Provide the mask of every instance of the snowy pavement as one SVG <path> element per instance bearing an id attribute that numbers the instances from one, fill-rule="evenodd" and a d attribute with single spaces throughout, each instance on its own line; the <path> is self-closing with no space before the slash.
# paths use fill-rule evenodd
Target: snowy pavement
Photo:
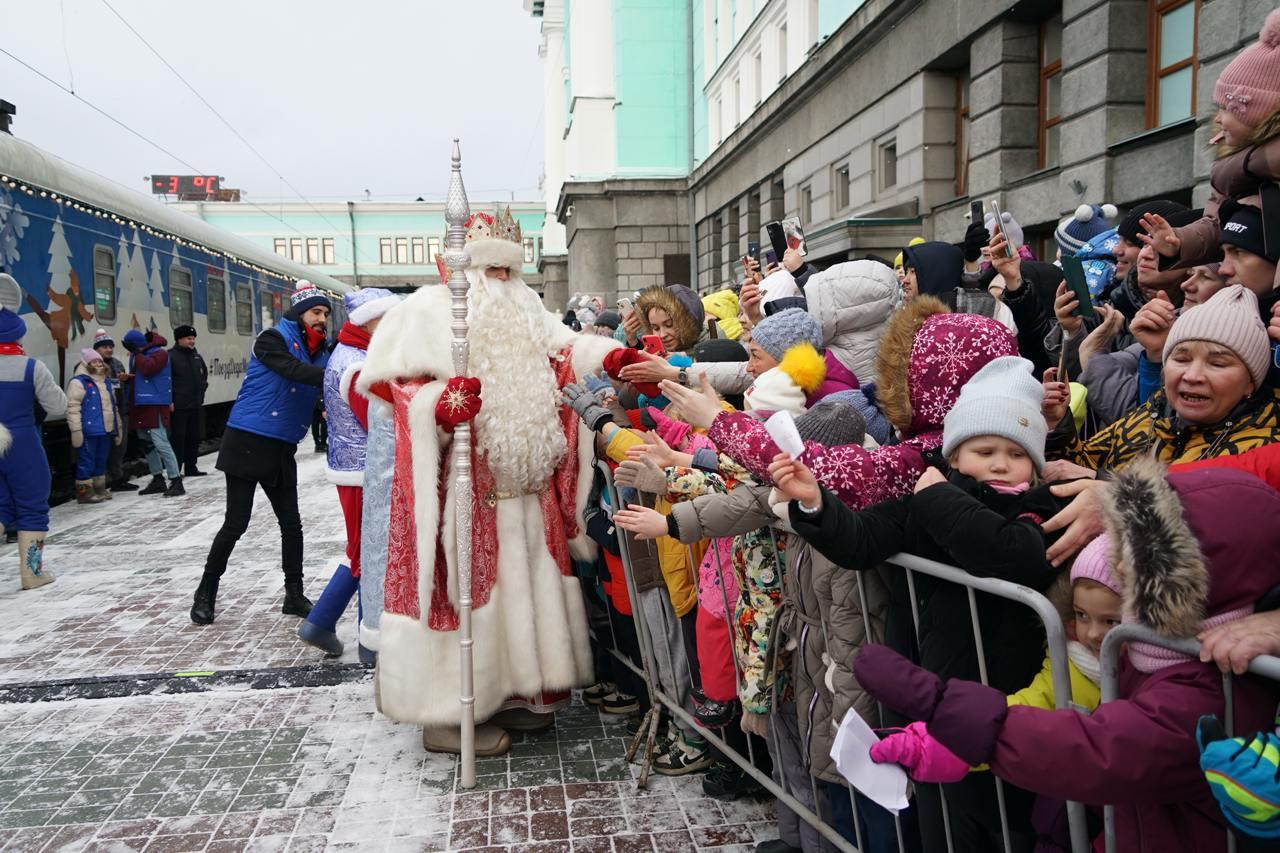
<path id="1" fill-rule="evenodd" d="M 702 797 L 700 776 L 678 779 L 651 777 L 648 791 L 637 791 L 625 759 L 622 721 L 578 704 L 563 713 L 548 732 L 517 737 L 509 756 L 478 761 L 478 790 L 459 790 L 454 759 L 423 752 L 419 728 L 393 723 L 373 709 L 371 681 L 355 665 L 354 608 L 339 626 L 348 651 L 334 662 L 295 639 L 296 619 L 278 613 L 282 594 L 278 530 L 264 495 L 223 579 L 216 624 L 195 627 L 186 616 L 210 541 L 220 524 L 225 496 L 218 473 L 188 481 L 184 499 L 118 494 L 110 504 L 55 507 L 45 561 L 59 581 L 40 590 L 18 593 L 15 546 L 0 546 L 0 848 L 2 851 L 462 850 L 523 851 L 744 851 L 775 835 L 771 804 L 750 800 L 726 804 Z M 300 500 L 306 536 L 307 591 L 315 599 L 343 552 L 343 527 L 335 492 L 323 479 L 323 457 L 299 452 Z M 300 671 L 333 675 L 328 686 L 259 688 L 224 681 L 200 692 L 172 694 L 192 672 Z M 104 681 L 130 695 L 92 699 Z M 148 679 L 167 687 L 162 695 L 139 687 Z M 57 701 L 18 701 L 47 694 Z"/>

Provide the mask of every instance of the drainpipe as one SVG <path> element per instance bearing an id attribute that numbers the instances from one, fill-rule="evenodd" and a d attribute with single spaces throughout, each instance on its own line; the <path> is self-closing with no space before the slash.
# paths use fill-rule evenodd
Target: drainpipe
<path id="1" fill-rule="evenodd" d="M 694 45 L 693 41 L 694 21 L 693 0 L 686 0 L 687 10 L 687 48 L 686 55 L 688 74 L 689 97 L 688 114 L 688 149 L 687 208 L 690 269 L 690 280 L 689 285 L 696 294 L 699 290 L 698 273 L 697 236 L 695 214 L 696 207 L 692 184 L 695 156 L 695 96 L 697 88 L 694 78 Z"/>
<path id="2" fill-rule="evenodd" d="M 358 264 L 356 248 L 356 230 L 354 216 L 354 202 L 348 201 L 347 203 L 350 225 L 350 233 L 351 255 L 353 279 L 353 286 L 359 287 L 358 274 Z"/>

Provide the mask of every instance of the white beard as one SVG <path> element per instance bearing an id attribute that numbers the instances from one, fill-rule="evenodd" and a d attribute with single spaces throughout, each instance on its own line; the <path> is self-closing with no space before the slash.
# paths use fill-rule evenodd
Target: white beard
<path id="1" fill-rule="evenodd" d="M 544 487 L 568 450 L 559 415 L 559 389 L 548 358 L 554 350 L 548 314 L 537 295 L 518 278 L 503 282 L 485 277 L 479 270 L 466 273 L 470 282 L 468 324 L 469 358 L 468 373 L 481 381 L 482 407 L 475 420 L 475 444 L 492 471 L 498 492 L 536 493 Z"/>

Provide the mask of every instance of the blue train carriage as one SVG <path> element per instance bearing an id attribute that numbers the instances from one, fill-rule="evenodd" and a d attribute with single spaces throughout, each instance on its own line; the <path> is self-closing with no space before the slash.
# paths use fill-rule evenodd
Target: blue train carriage
<path id="1" fill-rule="evenodd" d="M 172 329 L 186 323 L 197 328 L 198 346 L 211 372 L 206 402 L 206 435 L 217 435 L 238 392 L 255 336 L 280 319 L 295 281 L 304 277 L 329 293 L 338 306 L 349 286 L 80 168 L 9 135 L 0 133 L 0 269 L 13 275 L 25 291 L 22 314 L 27 323 L 26 352 L 42 360 L 64 387 L 73 373 L 81 349 L 91 346 L 94 330 L 104 328 L 117 343 L 117 358 L 128 359 L 119 341 L 130 328 L 158 330 L 172 344 Z M 55 474 L 55 492 L 72 467 L 68 433 L 61 419 L 45 424 L 46 445 Z"/>

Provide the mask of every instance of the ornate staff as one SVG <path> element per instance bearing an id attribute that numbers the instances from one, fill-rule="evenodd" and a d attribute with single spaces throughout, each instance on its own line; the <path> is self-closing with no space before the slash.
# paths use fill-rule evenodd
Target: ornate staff
<path id="1" fill-rule="evenodd" d="M 452 445 L 454 482 L 456 491 L 457 551 L 456 557 L 459 589 L 460 687 L 461 721 L 461 786 L 466 789 L 475 788 L 475 739 L 471 575 L 472 488 L 471 465 L 471 427 L 468 421 L 455 426 Z M 453 139 L 451 173 L 445 210 L 447 226 L 445 261 L 451 272 L 448 283 L 452 298 L 452 353 L 455 376 L 466 376 L 468 367 L 468 280 L 464 274 L 470 259 L 465 247 L 466 224 L 470 211 L 461 173 L 461 157 L 458 139 Z"/>

